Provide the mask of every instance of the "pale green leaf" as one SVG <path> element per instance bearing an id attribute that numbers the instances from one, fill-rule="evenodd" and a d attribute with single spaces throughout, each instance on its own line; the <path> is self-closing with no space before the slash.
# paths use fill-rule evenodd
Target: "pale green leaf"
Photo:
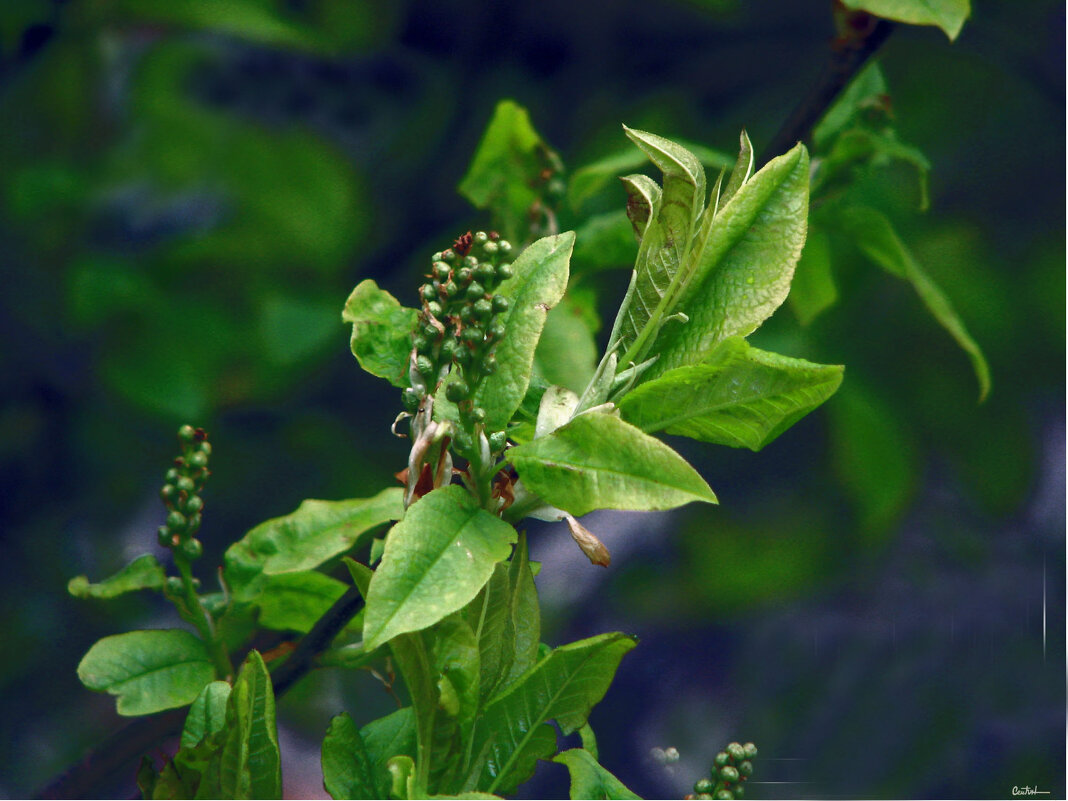
<path id="1" fill-rule="evenodd" d="M 715 495 L 698 473 L 678 454 L 663 443 L 611 414 L 585 413 L 548 435 L 506 452 L 525 487 L 552 505 L 578 516 L 597 509 L 665 510 L 694 501 L 717 502 Z"/>
<path id="2" fill-rule="evenodd" d="M 660 358 L 644 376 L 645 381 L 670 369 L 696 361 L 717 342 L 730 336 L 747 335 L 760 326 L 785 299 L 805 240 L 808 210 L 808 154 L 801 144 L 770 162 L 749 179 L 719 211 L 712 220 L 707 214 L 690 256 L 692 263 L 683 266 L 682 274 L 693 273 L 672 311 L 686 313 L 689 322 L 665 325 L 651 351 Z"/>
<path id="3" fill-rule="evenodd" d="M 890 220 L 881 211 L 865 206 L 850 206 L 839 210 L 837 220 L 854 242 L 869 259 L 892 274 L 909 282 L 917 292 L 930 313 L 968 355 L 979 384 L 979 396 L 982 401 L 990 391 L 991 381 L 989 367 L 981 349 L 967 330 L 948 297 L 926 272 L 897 234 Z"/>
<path id="4" fill-rule="evenodd" d="M 495 350 L 497 370 L 480 383 L 474 402 L 486 410 L 486 426 L 488 430 L 504 430 L 522 401 L 528 389 L 536 348 L 549 312 L 563 297 L 569 277 L 569 261 L 575 238 L 573 231 L 543 238 L 525 248 L 512 265 L 513 276 L 501 284 L 499 292 L 511 301 L 509 309 L 499 317 L 505 323 L 505 334 Z"/>
<path id="5" fill-rule="evenodd" d="M 588 309 L 569 295 L 565 296 L 548 314 L 535 353 L 534 368 L 546 382 L 563 386 L 580 393 L 593 375 L 598 355 L 597 343 L 589 323 Z"/>
<path id="6" fill-rule="evenodd" d="M 624 210 L 616 210 L 589 217 L 576 228 L 576 243 L 571 262 L 571 271 L 573 275 L 578 276 L 599 270 L 633 265 L 637 254 L 638 245 L 634 235 L 633 227 Z"/>
<path id="7" fill-rule="evenodd" d="M 315 624 L 346 591 L 346 584 L 317 571 L 303 571 L 298 573 L 288 573 L 267 577 L 255 602 L 260 607 L 259 623 L 265 628 L 282 631 L 291 630 L 306 634 Z M 349 626 L 358 626 L 361 621 L 354 621 Z"/>
<path id="8" fill-rule="evenodd" d="M 887 94 L 888 90 L 884 76 L 877 61 L 872 61 L 856 75 L 814 128 L 812 137 L 817 149 L 822 147 L 835 135 L 846 129 L 871 102 Z"/>
<path id="9" fill-rule="evenodd" d="M 951 41 L 957 37 L 965 21 L 970 15 L 970 0 L 841 0 L 847 9 L 864 11 L 883 18 L 915 25 L 933 25 L 943 30 Z"/>
<path id="10" fill-rule="evenodd" d="M 648 433 L 661 431 L 713 443 L 759 450 L 832 395 L 842 381 L 842 367 L 816 364 L 755 349 L 739 336 L 720 342 L 700 363 L 673 369 L 631 391 L 620 401 L 620 410 L 624 419 Z"/>
<path id="11" fill-rule="evenodd" d="M 281 764 L 275 715 L 275 700 L 270 676 L 259 652 L 254 650 L 249 653 L 242 667 L 228 699 L 225 727 L 222 732 L 220 746 L 213 762 L 218 768 L 220 797 L 236 799 L 272 799 L 282 797 Z"/>
<path id="12" fill-rule="evenodd" d="M 181 735 L 180 748 L 193 749 L 205 738 L 223 729 L 226 718 L 226 709 L 231 689 L 230 684 L 224 681 L 213 681 L 206 685 L 193 702 L 187 715 Z"/>
<path id="13" fill-rule="evenodd" d="M 215 676 L 213 663 L 202 641 L 188 631 L 169 629 L 135 631 L 106 637 L 96 642 L 81 660 L 77 668 L 78 677 L 88 689 L 117 696 L 117 710 L 120 715 L 129 716 L 145 715 L 190 704 Z"/>
<path id="14" fill-rule="evenodd" d="M 360 729 L 360 735 L 372 764 L 373 773 L 378 784 L 389 787 L 389 772 L 386 764 L 395 756 L 404 755 L 414 759 L 417 748 L 415 718 L 413 708 L 409 706 L 399 709 L 384 717 L 371 722 Z"/>
<path id="15" fill-rule="evenodd" d="M 636 643 L 634 638 L 614 632 L 573 643 L 553 650 L 486 707 L 475 729 L 474 752 L 478 756 L 467 779 L 466 787 L 485 787 L 491 792 L 509 793 L 533 772 L 535 760 L 555 751 L 555 734 L 550 738 L 542 725 L 555 719 L 566 736 L 585 724 L 591 708 L 602 699 L 610 684 L 621 659 Z"/>
<path id="16" fill-rule="evenodd" d="M 68 592 L 75 597 L 84 598 L 110 599 L 129 592 L 144 589 L 162 590 L 167 576 L 154 555 L 146 554 L 136 559 L 114 575 L 98 583 L 90 583 L 85 575 L 74 577 L 68 584 Z"/>
<path id="17" fill-rule="evenodd" d="M 583 748 L 575 748 L 557 754 L 552 761 L 566 765 L 571 778 L 570 791 L 570 799 L 640 799 L 604 767 L 600 765 L 595 757 Z"/>
<path id="18" fill-rule="evenodd" d="M 416 309 L 402 306 L 391 294 L 379 288 L 373 280 L 365 279 L 355 287 L 346 302 L 342 315 L 343 322 L 352 324 L 351 350 L 362 368 L 373 375 L 389 380 L 395 387 L 408 387 L 409 359 L 412 348 L 412 335 L 419 314 Z"/>
<path id="19" fill-rule="evenodd" d="M 403 488 L 389 488 L 370 498 L 337 501 L 305 500 L 294 513 L 261 523 L 228 548 L 224 557 L 225 578 L 232 593 L 239 599 L 250 600 L 259 592 L 260 576 L 300 572 L 312 569 L 360 544 L 376 527 L 403 516 Z"/>
<path id="20" fill-rule="evenodd" d="M 386 797 L 388 788 L 381 773 L 377 773 L 359 730 L 346 712 L 332 719 L 322 744 L 321 759 L 324 787 L 333 799 L 374 799 Z"/>
<path id="21" fill-rule="evenodd" d="M 390 531 L 382 561 L 370 583 L 365 614 L 364 636 L 365 648 L 372 649 L 401 633 L 423 630 L 470 602 L 489 579 L 496 563 L 508 557 L 516 536 L 513 528 L 483 509 L 461 485 L 451 485 L 431 492 L 410 507 L 403 520 Z"/>
<path id="22" fill-rule="evenodd" d="M 739 154 L 731 172 L 727 185 L 723 189 L 719 199 L 721 204 L 726 204 L 730 199 L 751 177 L 754 164 L 754 156 L 751 142 L 744 128 L 740 135 L 740 147 Z"/>
<path id="23" fill-rule="evenodd" d="M 788 299 L 790 306 L 803 326 L 807 326 L 821 313 L 836 303 L 838 294 L 831 267 L 831 250 L 828 236 L 823 230 L 810 229 L 805 247 L 797 264 Z"/>

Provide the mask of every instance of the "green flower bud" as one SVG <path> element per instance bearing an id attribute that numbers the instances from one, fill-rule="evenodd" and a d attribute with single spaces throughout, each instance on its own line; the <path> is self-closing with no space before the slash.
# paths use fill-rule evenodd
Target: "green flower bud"
<path id="1" fill-rule="evenodd" d="M 733 793 L 735 799 L 740 799 L 744 798 L 745 790 L 743 785 L 740 784 L 732 788 L 731 792 Z"/>
<path id="2" fill-rule="evenodd" d="M 715 797 L 710 793 L 702 793 L 694 794 L 693 798 L 700 801 L 711 801 Z"/>
<path id="3" fill-rule="evenodd" d="M 753 774 L 753 765 L 751 761 L 747 760 L 742 760 L 738 766 L 738 771 L 741 776 L 748 777 Z"/>
<path id="4" fill-rule="evenodd" d="M 440 336 L 440 330 L 434 325 L 430 323 L 427 323 L 422 330 L 424 336 L 430 341 L 436 341 Z"/>
<path id="5" fill-rule="evenodd" d="M 471 351 L 467 347 L 459 346 L 454 357 L 455 362 L 460 365 L 465 367 L 470 364 L 472 357 Z"/>
<path id="6" fill-rule="evenodd" d="M 743 746 L 745 758 L 750 760 L 754 758 L 758 755 L 758 750 L 755 744 L 751 742 L 746 742 Z"/>
<path id="7" fill-rule="evenodd" d="M 443 261 L 438 261 L 433 264 L 432 269 L 434 275 L 441 283 L 447 280 L 451 271 L 450 265 Z"/>
<path id="8" fill-rule="evenodd" d="M 717 801 L 733 801 L 735 796 L 731 791 L 726 789 L 718 790 L 713 797 Z"/>
<path id="9" fill-rule="evenodd" d="M 472 280 L 473 272 L 471 268 L 465 266 L 456 271 L 455 276 L 458 283 L 462 286 L 465 286 Z"/>
<path id="10" fill-rule="evenodd" d="M 453 336 L 448 336 L 441 345 L 440 353 L 443 360 L 447 361 L 451 361 L 457 352 L 459 345 L 458 341 Z"/>
<path id="11" fill-rule="evenodd" d="M 172 534 L 169 528 L 165 525 L 159 527 L 157 531 L 158 542 L 162 547 L 169 548 L 173 546 L 172 538 Z"/>
<path id="12" fill-rule="evenodd" d="M 484 375 L 491 375 L 495 373 L 498 367 L 498 364 L 495 355 L 491 353 L 485 357 L 482 363 L 482 371 Z"/>
<path id="13" fill-rule="evenodd" d="M 467 298 L 471 300 L 476 300 L 483 297 L 485 294 L 485 290 L 483 286 L 476 281 L 474 281 L 467 287 L 466 294 Z"/>
<path id="14" fill-rule="evenodd" d="M 416 360 L 416 370 L 422 375 L 428 377 L 432 377 L 435 371 L 434 365 L 430 358 L 425 355 L 419 355 Z"/>
<path id="15" fill-rule="evenodd" d="M 185 476 L 179 476 L 175 484 L 175 485 L 180 492 L 192 493 L 195 489 L 196 485 L 192 478 Z"/>
<path id="16" fill-rule="evenodd" d="M 497 275 L 502 281 L 512 277 L 513 273 L 512 266 L 510 263 L 502 263 L 497 268 Z"/>
<path id="17" fill-rule="evenodd" d="M 208 463 L 208 456 L 201 451 L 192 454 L 189 459 L 189 466 L 195 469 L 202 469 L 206 467 Z"/>
<path id="18" fill-rule="evenodd" d="M 488 242 L 489 238 L 487 233 L 484 231 L 478 231 L 473 235 L 473 239 L 474 243 L 480 245 L 485 246 Z"/>
<path id="19" fill-rule="evenodd" d="M 440 253 L 441 260 L 445 262 L 450 264 L 454 264 L 456 260 L 456 255 L 452 249 L 446 249 Z"/>
<path id="20" fill-rule="evenodd" d="M 200 452 L 204 453 L 205 455 L 210 456 L 212 452 L 212 447 L 210 443 L 206 440 L 200 442 L 198 446 Z"/>
<path id="21" fill-rule="evenodd" d="M 436 262 L 442 260 L 443 253 L 440 251 L 434 253 L 431 257 L 431 262 Z"/>
<path id="22" fill-rule="evenodd" d="M 432 300 L 427 303 L 427 312 L 435 318 L 439 318 L 443 315 L 444 310 L 441 304 L 435 300 Z"/>
<path id="23" fill-rule="evenodd" d="M 484 335 L 481 329 L 476 326 L 471 326 L 464 329 L 462 333 L 462 338 L 467 342 L 473 344 L 481 343 Z"/>
<path id="24" fill-rule="evenodd" d="M 460 289 L 456 282 L 452 280 L 449 280 L 443 284 L 443 290 L 448 298 L 452 298 L 456 296 Z"/>
<path id="25" fill-rule="evenodd" d="M 174 484 L 179 479 L 179 473 L 177 469 L 171 468 L 166 472 L 165 477 L 165 481 L 170 484 Z"/>
<path id="26" fill-rule="evenodd" d="M 491 451 L 496 452 L 503 451 L 507 443 L 507 436 L 505 431 L 497 431 L 490 434 L 488 438 L 490 445 Z"/>
<path id="27" fill-rule="evenodd" d="M 512 245 L 506 240 L 501 239 L 498 243 L 498 249 L 501 254 L 506 256 L 510 253 L 512 249 Z"/>
<path id="28" fill-rule="evenodd" d="M 185 443 L 191 443 L 195 436 L 195 430 L 193 426 L 187 424 L 180 427 L 178 431 L 178 439 Z"/>
<path id="29" fill-rule="evenodd" d="M 496 278 L 496 268 L 489 262 L 481 262 L 475 271 L 475 276 L 478 280 L 483 282 L 488 285 L 493 283 Z"/>
<path id="30" fill-rule="evenodd" d="M 188 519 L 188 532 L 191 534 L 196 533 L 200 528 L 202 517 L 200 513 L 192 513 Z"/>
<path id="31" fill-rule="evenodd" d="M 716 768 L 721 768 L 729 763 L 730 759 L 729 755 L 725 752 L 721 751 L 715 755 L 713 762 Z"/>
<path id="32" fill-rule="evenodd" d="M 476 318 L 476 315 L 472 304 L 468 303 L 462 307 L 459 315 L 462 322 L 467 323 L 475 322 Z"/>
<path id="33" fill-rule="evenodd" d="M 178 493 L 177 488 L 172 484 L 167 483 L 161 488 L 160 493 L 161 499 L 165 502 L 170 501 L 176 497 Z"/>
<path id="34" fill-rule="evenodd" d="M 485 298 L 477 299 L 472 307 L 472 311 L 475 318 L 481 320 L 489 319 L 493 312 L 493 307 L 492 302 Z"/>
<path id="35" fill-rule="evenodd" d="M 746 758 L 746 754 L 744 749 L 738 742 L 733 742 L 727 745 L 725 750 L 734 761 L 739 761 Z"/>
<path id="36" fill-rule="evenodd" d="M 184 585 L 182 579 L 176 576 L 171 576 L 166 579 L 166 590 L 169 595 L 180 595 L 184 594 Z"/>
<path id="37" fill-rule="evenodd" d="M 735 767 L 728 765 L 720 768 L 719 775 L 722 781 L 733 783 L 737 782 L 739 777 L 739 772 Z"/>
<path id="38" fill-rule="evenodd" d="M 204 503 L 202 498 L 198 495 L 194 495 L 189 497 L 184 505 L 184 512 L 187 514 L 192 514 L 200 512 L 203 508 Z"/>
<path id="39" fill-rule="evenodd" d="M 190 538 L 182 543 L 182 551 L 188 560 L 195 560 L 200 558 L 203 554 L 203 547 L 201 542 L 195 538 Z"/>
<path id="40" fill-rule="evenodd" d="M 473 256 L 469 255 L 464 258 L 463 263 L 465 267 L 471 269 L 472 271 L 478 267 L 478 259 Z"/>
<path id="41" fill-rule="evenodd" d="M 185 531 L 187 524 L 187 519 L 182 513 L 176 510 L 172 510 L 168 515 L 166 521 L 166 525 L 172 532 L 179 533 Z"/>
<path id="42" fill-rule="evenodd" d="M 420 296 L 425 300 L 429 302 L 435 300 L 438 296 L 438 292 L 435 286 L 431 284 L 423 284 L 420 289 Z"/>
<path id="43" fill-rule="evenodd" d="M 409 387 L 402 392 L 402 402 L 405 409 L 409 412 L 414 414 L 418 410 L 420 402 L 420 398 L 417 392 L 413 388 Z"/>
<path id="44" fill-rule="evenodd" d="M 708 778 L 702 778 L 695 783 L 693 787 L 695 794 L 710 794 L 714 789 L 714 783 Z"/>
<path id="45" fill-rule="evenodd" d="M 480 423 L 484 422 L 486 415 L 485 409 L 481 407 L 473 407 L 468 416 L 471 421 L 475 423 Z"/>
<path id="46" fill-rule="evenodd" d="M 413 339 L 413 346 L 418 354 L 428 354 L 431 346 L 427 338 L 421 334 L 417 334 Z"/>
<path id="47" fill-rule="evenodd" d="M 446 388 L 446 398 L 453 403 L 459 403 L 467 399 L 470 393 L 470 389 L 467 383 L 461 380 L 449 384 Z"/>
<path id="48" fill-rule="evenodd" d="M 507 329 L 505 322 L 498 318 L 492 321 L 487 332 L 490 338 L 494 340 L 497 340 L 503 337 Z"/>
<path id="49" fill-rule="evenodd" d="M 499 250 L 499 243 L 492 241 L 487 241 L 483 246 L 483 251 L 488 255 L 492 255 L 496 254 Z"/>
<path id="50" fill-rule="evenodd" d="M 502 295 L 495 295 L 492 300 L 493 311 L 498 314 L 507 311 L 510 306 L 508 298 Z"/>

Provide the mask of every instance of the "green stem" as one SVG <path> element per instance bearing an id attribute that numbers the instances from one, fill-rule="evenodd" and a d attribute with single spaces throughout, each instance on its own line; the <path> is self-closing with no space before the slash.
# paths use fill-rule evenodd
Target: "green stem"
<path id="1" fill-rule="evenodd" d="M 201 635 L 214 661 L 217 675 L 221 679 L 230 679 L 234 672 L 225 644 L 218 638 L 211 618 L 203 606 L 193 584 L 191 566 L 187 557 L 176 549 L 174 553 L 174 559 L 182 580 L 184 592 L 184 601 L 192 622 Z"/>

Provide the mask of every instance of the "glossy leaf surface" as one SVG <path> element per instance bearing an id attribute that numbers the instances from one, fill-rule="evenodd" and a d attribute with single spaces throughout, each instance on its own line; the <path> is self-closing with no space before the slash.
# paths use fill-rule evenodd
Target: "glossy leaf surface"
<path id="1" fill-rule="evenodd" d="M 191 749 L 198 745 L 204 738 L 221 731 L 225 724 L 227 703 L 231 692 L 231 685 L 224 681 L 213 681 L 206 685 L 191 705 L 181 735 L 181 748 Z"/>
<path id="2" fill-rule="evenodd" d="M 416 324 L 418 313 L 416 309 L 404 307 L 389 293 L 379 288 L 373 280 L 367 278 L 355 287 L 346 302 L 342 314 L 342 320 L 353 325 L 350 344 L 352 352 L 363 369 L 375 376 L 389 380 L 394 386 L 403 387 L 408 385 L 409 356 L 412 348 L 411 334 Z"/>

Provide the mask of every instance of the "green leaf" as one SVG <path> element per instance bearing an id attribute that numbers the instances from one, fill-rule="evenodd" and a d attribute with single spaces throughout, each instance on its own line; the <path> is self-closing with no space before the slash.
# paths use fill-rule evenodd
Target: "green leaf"
<path id="1" fill-rule="evenodd" d="M 887 84 L 877 61 L 870 61 L 852 80 L 834 103 L 827 111 L 813 130 L 813 141 L 817 148 L 822 148 L 836 135 L 855 122 L 860 113 L 869 105 L 888 92 Z"/>
<path id="2" fill-rule="evenodd" d="M 534 368 L 547 383 L 562 386 L 580 393 L 586 386 L 593 375 L 598 355 L 598 351 L 594 333 L 589 324 L 588 308 L 567 294 L 549 313 L 535 351 Z"/>
<path id="3" fill-rule="evenodd" d="M 404 518 L 389 533 L 382 561 L 370 583 L 365 614 L 364 636 L 365 648 L 372 649 L 400 634 L 425 629 L 470 602 L 489 579 L 496 563 L 507 558 L 516 537 L 515 529 L 481 508 L 463 486 L 451 485 L 431 492 L 409 508 Z"/>
<path id="4" fill-rule="evenodd" d="M 508 311 L 499 317 L 505 323 L 506 331 L 495 351 L 498 369 L 483 380 L 475 396 L 475 403 L 486 410 L 486 430 L 504 430 L 522 401 L 529 385 L 536 348 L 549 312 L 563 297 L 569 277 L 568 265 L 575 238 L 573 231 L 543 238 L 526 247 L 513 264 L 513 277 L 502 283 L 500 293 L 511 301 Z"/>
<path id="5" fill-rule="evenodd" d="M 254 650 L 249 653 L 234 685 L 227 704 L 226 724 L 221 737 L 220 747 L 212 763 L 218 768 L 220 797 L 239 799 L 262 799 L 281 798 L 282 793 L 280 756 L 275 715 L 275 701 L 270 676 L 259 652 Z"/>
<path id="6" fill-rule="evenodd" d="M 632 224 L 622 209 L 588 217 L 576 230 L 576 243 L 571 262 L 571 271 L 574 276 L 583 275 L 598 270 L 633 265 L 637 254 L 637 247 Z"/>
<path id="7" fill-rule="evenodd" d="M 740 147 L 739 154 L 731 172 L 727 185 L 723 189 L 719 199 L 720 204 L 726 204 L 730 199 L 751 177 L 754 164 L 754 156 L 751 142 L 744 128 L 740 135 Z"/>
<path id="8" fill-rule="evenodd" d="M 137 716 L 189 705 L 215 676 L 213 663 L 202 641 L 188 631 L 170 629 L 134 631 L 106 637 L 96 642 L 81 660 L 77 670 L 79 678 L 88 689 L 117 696 L 117 712 L 124 716 Z"/>
<path id="9" fill-rule="evenodd" d="M 144 589 L 159 590 L 164 586 L 166 575 L 155 556 L 147 554 L 136 559 L 114 575 L 98 583 L 90 583 L 85 575 L 72 578 L 68 584 L 68 592 L 73 596 L 80 598 L 110 599 L 129 592 Z"/>
<path id="10" fill-rule="evenodd" d="M 459 192 L 477 208 L 490 210 L 498 228 L 507 239 L 522 240 L 528 224 L 530 209 L 541 199 L 537 188 L 542 182 L 542 170 L 559 166 L 559 159 L 532 126 L 527 110 L 511 100 L 503 100 L 497 106 L 466 174 L 459 185 Z"/>
<path id="11" fill-rule="evenodd" d="M 720 342 L 700 363 L 676 368 L 634 389 L 621 400 L 620 410 L 624 419 L 648 433 L 661 431 L 713 443 L 759 450 L 832 395 L 841 383 L 843 367 L 816 364 L 755 349 L 739 336 Z"/>
<path id="12" fill-rule="evenodd" d="M 467 788 L 481 787 L 506 795 L 532 774 L 536 759 L 555 751 L 555 734 L 550 738 L 543 727 L 549 720 L 556 720 L 565 736 L 575 731 L 585 723 L 590 711 L 603 697 L 610 684 L 621 659 L 637 643 L 634 638 L 618 633 L 611 633 L 569 644 L 552 651 L 486 707 L 475 730 L 474 752 L 478 757 L 467 779 Z"/>
<path id="13" fill-rule="evenodd" d="M 221 731 L 225 725 L 227 704 L 231 691 L 231 685 L 224 681 L 213 681 L 206 685 L 193 702 L 187 715 L 181 736 L 180 748 L 192 749 L 207 737 Z"/>
<path id="14" fill-rule="evenodd" d="M 915 25 L 933 25 L 943 30 L 951 41 L 957 37 L 965 21 L 970 15 L 970 0 L 843 0 L 843 4 L 847 9 L 864 11 L 883 18 Z"/>
<path id="15" fill-rule="evenodd" d="M 403 516 L 403 488 L 389 488 L 370 498 L 338 501 L 305 500 L 294 513 L 261 523 L 228 548 L 224 557 L 224 573 L 231 591 L 239 600 L 251 600 L 259 592 L 262 574 L 269 576 L 310 570 L 360 544 L 378 526 Z"/>
<path id="16" fill-rule="evenodd" d="M 342 315 L 342 320 L 353 325 L 350 348 L 362 368 L 373 375 L 389 380 L 395 387 L 408 387 L 409 358 L 412 348 L 412 333 L 417 323 L 418 311 L 401 305 L 391 294 L 379 288 L 373 280 L 365 279 L 355 287 L 346 302 Z"/>
<path id="17" fill-rule="evenodd" d="M 616 177 L 642 168 L 646 161 L 644 154 L 628 149 L 610 154 L 573 172 L 569 182 L 568 199 L 573 209 L 578 211 Z M 674 140 L 681 146 L 692 153 L 705 166 L 717 169 L 730 168 L 734 163 L 734 159 L 728 154 L 708 148 L 698 144 L 682 140 Z"/>
<path id="18" fill-rule="evenodd" d="M 930 313 L 953 338 L 969 357 L 980 388 L 979 399 L 983 400 L 990 391 L 991 381 L 989 368 L 982 350 L 969 333 L 949 299 L 921 266 L 895 231 L 890 220 L 881 212 L 866 206 L 849 206 L 839 210 L 837 220 L 853 241 L 870 260 L 890 273 L 911 283 Z"/>
<path id="19" fill-rule="evenodd" d="M 288 630 L 307 633 L 315 624 L 346 591 L 346 584 L 316 571 L 303 571 L 298 573 L 289 573 L 267 577 L 256 600 L 260 608 L 259 622 L 265 628 L 282 631 Z M 358 626 L 363 621 L 354 621 L 348 627 Z"/>
<path id="20" fill-rule="evenodd" d="M 550 504 L 578 516 L 597 509 L 664 510 L 694 501 L 717 502 L 715 495 L 698 473 L 678 454 L 663 443 L 611 414 L 585 413 L 548 435 L 509 450 L 507 454 L 527 489 L 537 494 Z"/>
<path id="21" fill-rule="evenodd" d="M 618 341 L 624 354 L 620 362 L 640 361 L 659 328 L 672 312 L 690 277 L 680 266 L 688 253 L 697 220 L 704 206 L 705 180 L 704 171 L 696 157 L 684 148 L 657 135 L 625 128 L 625 132 L 663 173 L 663 186 L 659 201 L 650 192 L 641 192 L 642 204 L 638 211 L 636 226 L 647 217 L 635 269 L 636 278 L 632 291 L 628 291 L 618 314 Z M 640 191 L 645 183 L 632 180 L 631 189 Z M 633 208 L 636 197 L 632 190 L 628 206 Z M 653 208 L 645 210 L 645 204 L 653 204 Z"/>
<path id="22" fill-rule="evenodd" d="M 570 799 L 640 799 L 604 767 L 600 765 L 595 757 L 583 748 L 575 748 L 557 754 L 552 761 L 565 765 L 569 771 L 571 780 L 570 791 Z"/>
<path id="23" fill-rule="evenodd" d="M 325 789 L 335 799 L 374 799 L 387 797 L 388 786 L 383 780 L 385 775 L 375 772 L 373 763 L 358 729 L 348 713 L 342 713 L 332 719 L 322 744 L 321 763 Z"/>
<path id="24" fill-rule="evenodd" d="M 838 295 L 832 272 L 830 243 L 828 235 L 822 230 L 812 228 L 809 232 L 805 247 L 797 264 L 788 299 L 789 304 L 803 326 L 807 326 L 821 313 L 836 303 Z"/>
<path id="25" fill-rule="evenodd" d="M 673 311 L 686 313 L 689 322 L 664 326 L 652 350 L 659 358 L 643 378 L 650 379 L 670 369 L 699 360 L 717 342 L 735 335 L 746 336 L 760 326 L 785 299 L 805 240 L 808 209 L 808 153 L 801 144 L 770 162 L 752 177 L 713 216 L 706 214 L 687 264 L 682 267 L 681 274 L 691 274 Z"/>
<path id="26" fill-rule="evenodd" d="M 501 687 L 507 687 L 536 663 L 538 658 L 541 631 L 540 622 L 541 618 L 533 567 L 529 559 L 526 533 L 520 535 L 520 539 L 508 568 L 509 594 L 507 609 L 510 620 L 509 632 L 512 636 L 508 644 L 514 652 L 510 660 L 511 666 L 506 673 Z"/>
<path id="27" fill-rule="evenodd" d="M 376 783 L 389 787 L 389 773 L 387 764 L 392 757 L 403 754 L 413 759 L 416 752 L 416 727 L 413 707 L 403 707 L 384 717 L 371 722 L 361 728 L 360 734 L 366 750 L 371 761 Z"/>

